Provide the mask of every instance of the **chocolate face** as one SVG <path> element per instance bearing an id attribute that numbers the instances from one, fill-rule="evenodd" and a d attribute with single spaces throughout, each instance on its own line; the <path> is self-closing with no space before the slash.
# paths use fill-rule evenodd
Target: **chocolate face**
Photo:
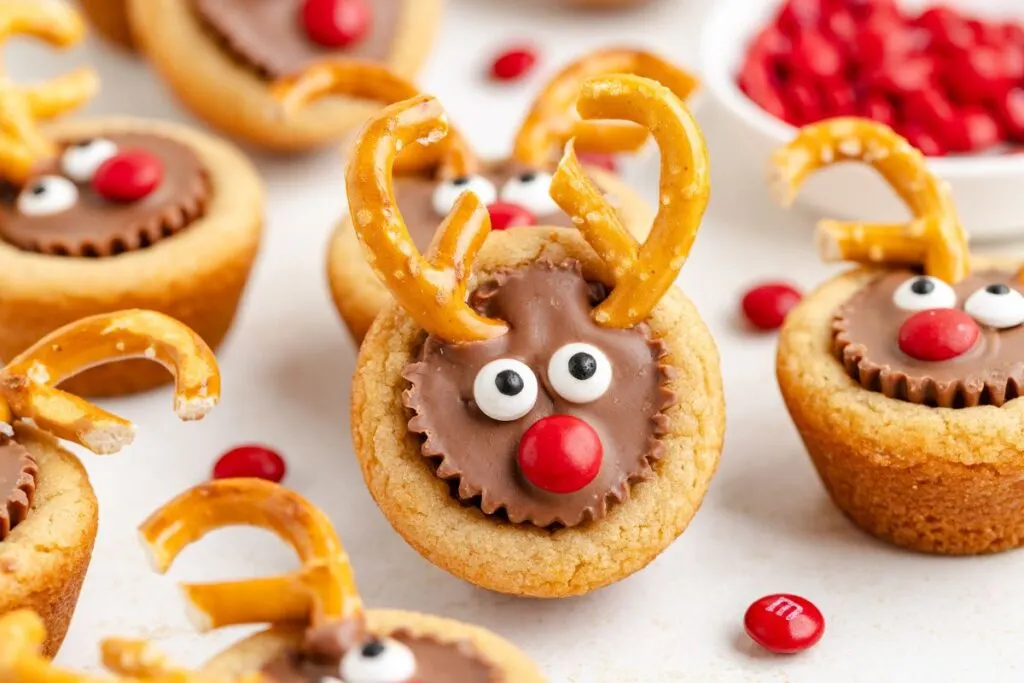
<path id="1" fill-rule="evenodd" d="M 893 398 L 926 405 L 956 408 L 983 405 L 1000 405 L 1019 396 L 1024 380 L 1024 298 L 1017 272 L 991 270 L 974 273 L 953 288 L 939 280 L 904 271 L 881 275 L 857 292 L 837 313 L 834 324 L 834 350 L 852 377 L 867 388 Z M 931 309 L 953 309 L 964 312 L 955 318 L 959 327 L 959 339 L 977 339 L 946 360 L 926 360 L 910 355 L 904 348 L 922 355 L 916 348 L 900 342 L 901 336 L 928 334 L 937 339 L 947 338 L 949 334 L 940 320 L 922 312 Z M 935 320 L 933 327 L 922 328 L 930 319 Z"/>
<path id="2" fill-rule="evenodd" d="M 660 343 L 652 341 L 645 326 L 627 330 L 600 327 L 593 322 L 591 311 L 607 295 L 603 287 L 586 282 L 577 265 L 540 263 L 501 274 L 472 293 L 471 303 L 481 314 L 509 322 L 510 332 L 490 341 L 453 345 L 431 336 L 425 340 L 419 360 L 403 372 L 410 385 L 404 400 L 414 414 L 408 428 L 423 438 L 423 454 L 439 461 L 437 475 L 451 481 L 460 500 L 476 503 L 487 514 L 503 513 L 511 522 L 571 526 L 603 517 L 612 502 L 627 499 L 631 484 L 652 474 L 651 463 L 662 455 L 659 438 L 668 422 L 662 412 L 676 400 L 666 387 L 669 370 L 658 361 L 666 353 Z"/>
<path id="3" fill-rule="evenodd" d="M 28 450 L 8 437 L 0 437 L 0 541 L 4 540 L 13 528 L 25 519 L 31 505 L 36 485 L 37 465 Z"/>
<path id="4" fill-rule="evenodd" d="M 132 132 L 64 142 L 58 157 L 40 167 L 22 188 L 0 182 L 0 238 L 22 250 L 62 256 L 109 256 L 146 247 L 183 229 L 203 214 L 209 193 L 207 173 L 194 151 L 180 142 L 151 134 Z M 158 182 L 140 198 L 131 200 L 119 193 L 140 191 L 138 183 L 146 178 L 125 179 L 125 175 L 140 174 L 144 176 L 151 171 L 157 173 Z M 102 174 L 103 162 L 124 161 L 120 173 L 111 173 L 98 184 L 97 172 Z"/>
<path id="5" fill-rule="evenodd" d="M 197 15 L 230 53 L 265 79 L 272 80 L 300 72 L 314 63 L 335 56 L 377 62 L 387 62 L 391 54 L 405 0 L 373 0 L 368 3 L 372 18 L 365 34 L 354 42 L 342 47 L 331 47 L 317 42 L 306 27 L 302 14 L 303 0 L 194 0 Z"/>

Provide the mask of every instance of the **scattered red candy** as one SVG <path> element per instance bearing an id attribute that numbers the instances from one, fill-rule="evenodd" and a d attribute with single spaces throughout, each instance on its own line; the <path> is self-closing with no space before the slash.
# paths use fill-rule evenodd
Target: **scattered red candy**
<path id="1" fill-rule="evenodd" d="M 816 606 L 806 599 L 799 596 L 787 594 L 774 594 L 762 598 L 753 603 L 747 610 L 744 619 L 745 630 L 754 641 L 766 649 L 777 654 L 793 654 L 808 649 L 817 643 L 824 634 L 825 624 L 823 616 Z"/>
<path id="2" fill-rule="evenodd" d="M 491 66 L 491 77 L 496 80 L 509 81 L 520 79 L 529 73 L 537 63 L 537 53 L 531 47 L 518 47 L 506 51 L 497 56 Z"/>
<path id="3" fill-rule="evenodd" d="M 159 186 L 163 178 L 163 163 L 159 158 L 145 151 L 139 150 L 128 150 L 115 155 L 100 165 L 93 175 L 91 183 L 94 191 L 106 200 L 113 202 L 133 202 L 145 198 Z"/>
<path id="4" fill-rule="evenodd" d="M 372 10 L 368 0 L 305 0 L 301 6 L 300 19 L 307 35 L 311 40 L 325 47 L 336 48 L 346 47 L 361 40 L 369 32 L 372 22 Z"/>
<path id="5" fill-rule="evenodd" d="M 522 435 L 518 450 L 518 464 L 523 475 L 528 481 L 539 489 L 553 493 L 565 494 L 579 491 L 590 483 L 599 473 L 603 456 L 603 448 L 600 438 L 594 429 L 584 421 L 569 415 L 553 415 L 537 421 Z"/>
<path id="6" fill-rule="evenodd" d="M 230 450 L 220 457 L 213 468 L 213 479 L 242 478 L 257 478 L 275 482 L 283 481 L 286 471 L 286 465 L 280 455 L 271 449 L 258 445 L 243 445 Z"/>
<path id="7" fill-rule="evenodd" d="M 741 304 L 743 312 L 748 321 L 755 327 L 762 330 L 773 330 L 781 327 L 787 315 L 802 299 L 801 293 L 790 285 L 782 283 L 766 283 L 750 289 L 744 296 Z"/>
<path id="8" fill-rule="evenodd" d="M 899 348 L 910 357 L 924 361 L 945 361 L 959 356 L 970 350 L 980 336 L 980 328 L 970 315 L 960 309 L 931 309 L 918 312 L 909 317 L 900 328 L 898 338 Z"/>
<path id="9" fill-rule="evenodd" d="M 498 201 L 487 206 L 490 217 L 492 230 L 503 230 L 513 227 L 531 226 L 536 225 L 536 217 L 527 209 L 517 204 Z"/>

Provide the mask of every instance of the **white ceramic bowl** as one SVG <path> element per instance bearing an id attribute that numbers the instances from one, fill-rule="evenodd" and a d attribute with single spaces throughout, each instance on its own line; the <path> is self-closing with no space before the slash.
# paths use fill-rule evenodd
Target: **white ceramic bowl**
<path id="1" fill-rule="evenodd" d="M 775 0 L 716 0 L 703 28 L 701 47 L 702 75 L 715 103 L 729 115 L 730 141 L 739 146 L 754 164 L 766 164 L 771 152 L 795 136 L 795 128 L 765 112 L 739 89 L 736 78 L 751 37 L 771 19 L 782 2 Z M 964 224 L 973 240 L 1024 239 L 1024 155 L 968 156 L 930 159 L 929 163 L 936 173 L 950 183 Z M 840 219 L 893 220 L 906 215 L 906 210 L 882 180 L 864 166 L 848 164 L 831 168 L 810 179 L 798 197 L 797 202 L 821 215 Z M 1024 19 L 1024 0 L 960 0 L 950 3 L 978 16 Z M 915 10 L 936 3 L 922 0 L 906 0 L 900 4 Z"/>

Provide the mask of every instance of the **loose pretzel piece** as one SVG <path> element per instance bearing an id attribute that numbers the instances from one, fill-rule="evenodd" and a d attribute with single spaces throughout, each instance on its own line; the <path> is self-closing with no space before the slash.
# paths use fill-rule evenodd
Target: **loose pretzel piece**
<path id="1" fill-rule="evenodd" d="M 556 150 L 560 151 L 569 138 L 575 136 L 578 148 L 584 151 L 606 153 L 636 151 L 648 141 L 647 130 L 619 121 L 597 121 L 579 122 L 574 112 L 574 105 L 583 83 L 591 78 L 615 74 L 630 74 L 645 77 L 661 83 L 684 102 L 700 84 L 695 77 L 651 53 L 627 49 L 614 48 L 592 53 L 569 65 L 553 78 L 536 99 L 516 138 L 513 155 L 516 160 L 532 166 L 546 166 Z"/>
<path id="2" fill-rule="evenodd" d="M 176 376 L 175 411 L 182 420 L 199 420 L 217 404 L 220 394 L 220 378 L 213 352 L 191 329 L 166 315 L 145 310 L 128 310 L 85 318 L 52 332 L 13 360 L 0 371 L 0 400 L 8 419 L 31 419 L 40 427 L 56 436 L 81 445 L 98 454 L 112 454 L 131 443 L 135 427 L 128 421 L 54 387 L 68 378 L 96 366 L 132 358 L 145 358 L 161 363 Z"/>
<path id="3" fill-rule="evenodd" d="M 507 332 L 506 323 L 481 316 L 466 303 L 466 292 L 474 259 L 490 231 L 489 214 L 477 196 L 469 192 L 462 194 L 436 234 L 434 243 L 425 259 L 416 249 L 394 199 L 393 166 L 398 151 L 413 141 L 422 139 L 439 140 L 448 132 L 447 122 L 440 104 L 431 96 L 419 96 L 388 107 L 367 123 L 356 143 L 347 173 L 347 190 L 352 220 L 370 265 L 410 316 L 424 329 L 450 342 L 466 342 L 493 338 Z"/>
<path id="4" fill-rule="evenodd" d="M 630 328 L 646 319 L 676 278 L 689 254 L 710 196 L 710 171 L 708 153 L 699 127 L 680 99 L 669 89 L 651 80 L 634 75 L 621 74 L 591 79 L 585 83 L 577 104 L 580 115 L 587 119 L 618 119 L 632 121 L 651 131 L 661 151 L 660 204 L 648 240 L 641 247 L 628 233 L 608 201 L 586 175 L 570 142 L 552 180 L 551 196 L 570 217 L 607 266 L 604 279 L 614 286 L 609 297 L 593 311 L 595 322 L 606 327 Z"/>
<path id="5" fill-rule="evenodd" d="M 258 527 L 274 532 L 295 549 L 304 566 L 296 572 L 272 578 L 208 584 L 183 584 L 182 588 L 189 605 L 193 624 L 202 631 L 240 624 L 297 622 L 342 619 L 362 615 L 362 602 L 356 588 L 349 560 L 329 520 L 324 513 L 296 493 L 272 483 L 256 479 L 216 480 L 199 486 L 176 498 L 157 511 L 140 526 L 140 536 L 156 572 L 166 573 L 182 550 L 212 531 L 228 526 L 245 525 Z"/>
<path id="6" fill-rule="evenodd" d="M 368 99 L 390 105 L 420 95 L 418 88 L 383 65 L 357 60 L 338 61 L 316 64 L 298 75 L 279 80 L 271 88 L 272 96 L 279 101 L 288 116 L 320 98 L 331 94 Z M 440 144 L 440 134 L 429 135 L 404 148 L 395 164 L 395 173 L 416 173 L 441 167 L 439 173 L 442 177 L 462 176 L 477 170 L 479 163 L 462 137 L 454 129 L 450 129 L 447 138 Z"/>
<path id="7" fill-rule="evenodd" d="M 784 205 L 790 205 L 803 182 L 816 170 L 839 162 L 860 161 L 870 165 L 888 182 L 909 208 L 913 217 L 910 222 L 902 224 L 876 224 L 857 222 L 823 221 L 818 226 L 819 249 L 826 260 L 845 260 L 877 265 L 923 266 L 926 273 L 952 284 L 958 283 L 969 274 L 970 263 L 967 236 L 961 224 L 948 186 L 930 171 L 923 155 L 905 139 L 883 124 L 856 118 L 837 118 L 803 127 L 793 141 L 776 152 L 772 160 L 774 179 Z"/>

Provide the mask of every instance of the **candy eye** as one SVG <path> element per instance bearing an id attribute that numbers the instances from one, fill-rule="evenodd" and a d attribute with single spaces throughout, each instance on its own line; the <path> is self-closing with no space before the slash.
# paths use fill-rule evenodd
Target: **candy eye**
<path id="1" fill-rule="evenodd" d="M 563 346 L 554 353 L 550 360 L 548 370 L 548 378 L 556 392 L 566 400 L 575 403 L 586 403 L 594 401 L 606 393 L 612 381 L 612 366 L 605 354 L 599 349 L 591 345 L 583 343 L 571 343 Z"/>
<path id="2" fill-rule="evenodd" d="M 497 191 L 493 184 L 482 176 L 473 175 L 459 177 L 443 182 L 435 189 L 432 201 L 435 212 L 441 216 L 446 216 L 452 209 L 456 200 L 466 191 L 473 192 L 484 205 L 489 205 L 495 202 L 497 198 Z"/>
<path id="3" fill-rule="evenodd" d="M 976 291 L 968 297 L 964 305 L 964 310 L 978 322 L 984 325 L 998 329 L 1004 329 L 1018 326 L 1024 323 L 1024 298 L 1019 291 L 1002 283 L 994 283 Z"/>
<path id="4" fill-rule="evenodd" d="M 536 377 L 532 370 L 522 362 L 512 359 L 499 359 L 486 364 L 477 374 L 474 383 L 474 400 L 481 411 L 490 418 L 500 421 L 514 421 L 528 414 L 532 409 L 537 399 L 538 385 Z"/>
<path id="5" fill-rule="evenodd" d="M 917 311 L 933 309 L 954 308 L 957 302 L 956 293 L 949 285 L 937 278 L 929 276 L 918 276 L 910 279 L 901 284 L 894 293 L 893 302 L 899 308 L 906 311 Z"/>
<path id="6" fill-rule="evenodd" d="M 115 143 L 107 139 L 97 138 L 69 146 L 64 152 L 61 158 L 61 167 L 64 174 L 72 180 L 78 183 L 88 183 L 98 169 L 104 162 L 117 155 L 118 149 Z"/>
<path id="7" fill-rule="evenodd" d="M 20 213 L 27 216 L 47 216 L 63 212 L 75 205 L 78 199 L 78 190 L 74 183 L 62 176 L 42 176 L 32 181 L 20 193 L 17 200 L 17 208 Z"/>
<path id="8" fill-rule="evenodd" d="M 559 207 L 549 195 L 552 176 L 545 172 L 537 171 L 522 174 L 507 181 L 501 190 L 501 200 L 506 202 L 524 207 L 536 215 L 546 215 L 558 212 Z"/>
<path id="9" fill-rule="evenodd" d="M 385 639 L 369 641 L 360 647 L 349 650 L 340 663 L 341 680 L 345 683 L 406 683 L 415 675 L 417 667 L 415 657 L 409 648 L 394 640 Z"/>

